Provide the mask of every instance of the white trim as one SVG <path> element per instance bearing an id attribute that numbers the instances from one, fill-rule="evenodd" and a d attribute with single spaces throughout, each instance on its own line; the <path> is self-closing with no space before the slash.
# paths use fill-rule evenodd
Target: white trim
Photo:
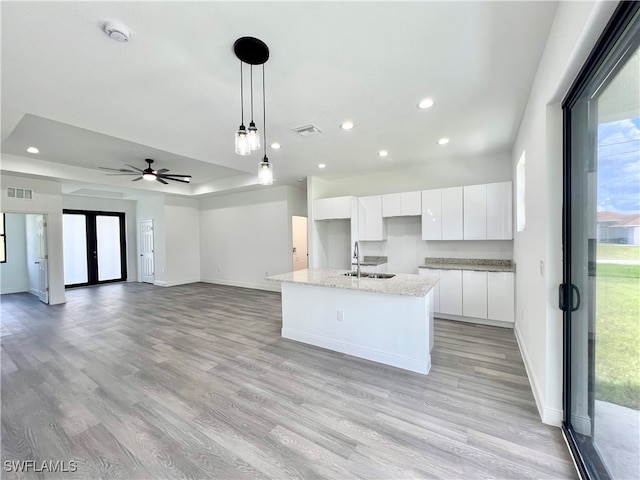
<path id="1" fill-rule="evenodd" d="M 520 350 L 523 361 L 538 411 L 542 421 L 544 422 L 544 407 L 545 403 L 544 396 L 541 390 L 535 374 L 535 370 L 529 355 L 517 324 L 514 326 L 514 331 L 518 346 Z"/>
<path id="2" fill-rule="evenodd" d="M 564 419 L 564 414 L 563 410 L 555 409 L 556 408 L 545 407 L 542 414 L 542 422 L 549 425 L 557 427 L 561 427 L 562 423 Z"/>
<path id="3" fill-rule="evenodd" d="M 32 289 L 25 289 L 24 287 L 16 286 L 10 286 L 5 289 L 3 288 L 0 294 L 4 295 L 5 294 L 26 293 L 31 293 L 30 290 Z M 39 293 L 35 293 L 36 296 Z"/>
<path id="4" fill-rule="evenodd" d="M 385 352 L 337 340 L 306 333 L 291 329 L 282 328 L 282 337 L 346 354 L 389 365 L 403 369 L 427 375 L 431 367 L 430 354 L 425 362 Z"/>
<path id="5" fill-rule="evenodd" d="M 273 282 L 273 285 L 267 285 L 256 283 L 239 281 L 229 280 L 210 278 L 202 278 L 198 281 L 215 284 L 245 288 L 270 291 L 276 292 L 280 292 L 280 283 Z"/>
<path id="6" fill-rule="evenodd" d="M 478 324 L 493 326 L 504 328 L 514 328 L 514 323 L 496 320 L 476 318 L 477 317 L 470 317 L 455 315 L 437 313 L 437 312 L 433 314 L 435 318 Z"/>
<path id="7" fill-rule="evenodd" d="M 188 284 L 199 282 L 202 281 L 198 278 L 193 278 L 191 279 L 184 279 L 170 282 L 164 281 L 159 281 L 155 280 L 153 284 L 156 286 L 169 287 Z M 144 282 L 139 282 L 142 283 Z"/>

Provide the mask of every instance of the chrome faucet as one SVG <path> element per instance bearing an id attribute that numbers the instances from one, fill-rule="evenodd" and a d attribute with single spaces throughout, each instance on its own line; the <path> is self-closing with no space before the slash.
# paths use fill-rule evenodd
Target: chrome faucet
<path id="1" fill-rule="evenodd" d="M 354 248 L 354 252 L 353 257 L 356 261 L 357 268 L 356 271 L 357 277 L 360 278 L 361 274 L 360 262 L 359 255 L 359 246 L 358 241 L 355 241 Z"/>

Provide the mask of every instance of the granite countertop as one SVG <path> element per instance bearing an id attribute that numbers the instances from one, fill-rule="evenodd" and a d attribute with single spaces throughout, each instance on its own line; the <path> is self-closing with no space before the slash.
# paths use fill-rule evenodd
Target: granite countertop
<path id="1" fill-rule="evenodd" d="M 481 259 L 444 258 L 427 257 L 424 264 L 418 266 L 421 268 L 451 270 L 469 270 L 480 271 L 503 272 L 515 272 L 515 263 L 511 260 Z"/>
<path id="2" fill-rule="evenodd" d="M 385 256 L 370 256 L 364 255 L 360 264 L 362 266 L 376 266 L 381 265 L 387 263 L 387 257 Z M 357 264 L 353 261 L 352 260 L 352 265 L 356 265 Z"/>
<path id="3" fill-rule="evenodd" d="M 326 269 L 306 269 L 287 273 L 265 277 L 267 280 L 316 286 L 362 291 L 386 294 L 419 297 L 424 297 L 438 281 L 437 276 L 422 276 L 410 274 L 396 274 L 394 278 L 383 279 L 350 277 L 342 275 L 348 270 Z"/>

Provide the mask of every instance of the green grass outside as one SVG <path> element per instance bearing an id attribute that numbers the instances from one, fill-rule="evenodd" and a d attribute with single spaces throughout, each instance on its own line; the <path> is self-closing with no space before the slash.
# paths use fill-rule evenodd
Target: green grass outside
<path id="1" fill-rule="evenodd" d="M 634 409 L 640 411 L 640 265 L 625 265 L 598 263 L 596 283 L 596 310 L 595 395 L 596 399 L 606 401 Z M 598 259 L 634 259 L 633 255 L 640 255 L 640 246 L 598 244 Z"/>

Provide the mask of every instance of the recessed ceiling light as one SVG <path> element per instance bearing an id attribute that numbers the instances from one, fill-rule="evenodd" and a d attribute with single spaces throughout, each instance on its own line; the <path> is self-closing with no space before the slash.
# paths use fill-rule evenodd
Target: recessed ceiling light
<path id="1" fill-rule="evenodd" d="M 322 169 L 326 168 L 326 164 L 322 163 L 320 163 L 319 165 L 318 163 L 318 168 Z"/>
<path id="2" fill-rule="evenodd" d="M 440 138 L 437 143 L 440 145 L 444 145 L 448 144 L 450 140 L 447 138 Z"/>
<path id="3" fill-rule="evenodd" d="M 351 121 L 346 121 L 340 125 L 340 128 L 344 130 L 348 130 L 353 129 L 354 125 Z"/>
<path id="4" fill-rule="evenodd" d="M 384 150 L 382 150 L 378 152 L 378 156 L 383 157 L 387 157 L 388 155 L 388 151 Z"/>
<path id="5" fill-rule="evenodd" d="M 31 146 L 27 148 L 27 151 L 28 153 L 37 154 L 39 153 L 39 149 L 33 146 Z"/>
<path id="6" fill-rule="evenodd" d="M 434 105 L 434 101 L 430 98 L 424 98 L 426 99 L 422 99 L 417 106 L 417 108 L 422 109 L 426 109 L 431 107 Z"/>
<path id="7" fill-rule="evenodd" d="M 273 149 L 280 149 L 281 147 L 281 145 L 279 143 L 275 142 L 270 145 L 270 147 Z"/>

